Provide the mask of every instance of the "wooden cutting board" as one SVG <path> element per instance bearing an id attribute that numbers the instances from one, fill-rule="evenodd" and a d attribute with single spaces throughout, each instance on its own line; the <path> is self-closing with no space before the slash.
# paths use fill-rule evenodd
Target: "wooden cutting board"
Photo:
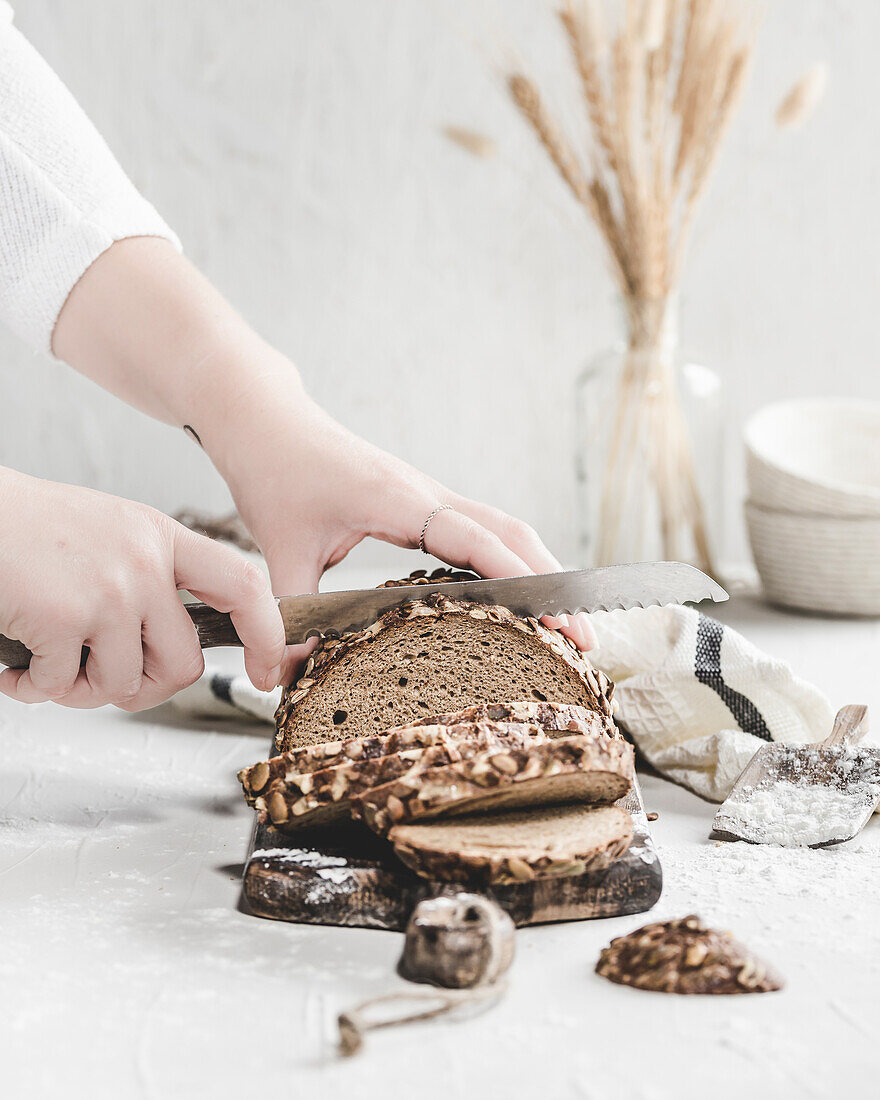
<path id="1" fill-rule="evenodd" d="M 259 822 L 255 827 L 243 880 L 243 893 L 253 915 L 298 923 L 363 927 L 403 931 L 413 907 L 424 898 L 439 895 L 448 884 L 433 883 L 414 874 L 397 859 L 390 844 L 359 824 L 287 835 Z M 650 909 L 660 897 L 663 875 L 650 833 L 637 781 L 631 792 L 617 803 L 634 816 L 634 837 L 628 852 L 607 870 L 576 876 L 485 888 L 480 891 L 499 903 L 519 926 L 639 913 Z"/>

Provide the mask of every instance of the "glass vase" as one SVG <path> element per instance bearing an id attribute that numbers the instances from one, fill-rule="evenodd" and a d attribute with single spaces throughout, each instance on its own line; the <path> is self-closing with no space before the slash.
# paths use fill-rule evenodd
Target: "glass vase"
<path id="1" fill-rule="evenodd" d="M 576 399 L 578 440 L 577 469 L 579 496 L 579 550 L 581 562 L 595 565 L 648 560 L 685 560 L 712 574 L 721 521 L 723 452 L 721 381 L 711 369 L 682 359 L 679 350 L 676 299 L 624 301 L 624 336 L 618 344 L 590 360 L 578 378 Z"/>

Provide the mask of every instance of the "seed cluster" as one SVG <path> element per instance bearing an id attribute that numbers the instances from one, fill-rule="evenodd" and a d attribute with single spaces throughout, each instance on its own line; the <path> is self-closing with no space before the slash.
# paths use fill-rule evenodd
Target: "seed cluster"
<path id="1" fill-rule="evenodd" d="M 601 953 L 595 972 L 614 982 L 646 990 L 686 994 L 735 994 L 769 992 L 783 988 L 783 980 L 728 932 L 705 928 L 697 916 L 691 915 L 683 919 L 649 924 L 625 936 L 616 938 Z"/>

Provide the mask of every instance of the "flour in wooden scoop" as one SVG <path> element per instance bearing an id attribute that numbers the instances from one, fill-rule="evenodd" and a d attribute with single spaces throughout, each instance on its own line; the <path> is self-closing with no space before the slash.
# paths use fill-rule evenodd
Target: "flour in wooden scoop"
<path id="1" fill-rule="evenodd" d="M 880 758 L 876 747 L 806 747 L 775 745 L 765 751 L 758 777 L 749 783 L 748 767 L 716 815 L 714 829 L 755 843 L 791 847 L 821 845 L 851 839 L 868 821 L 880 798 Z"/>
<path id="2" fill-rule="evenodd" d="M 743 790 L 740 797 L 729 798 L 715 818 L 715 829 L 733 833 L 753 841 L 788 847 L 807 846 L 850 838 L 859 827 L 861 814 L 870 812 L 866 790 L 862 788 L 855 792 L 848 792 L 839 788 L 814 784 L 800 785 L 787 781 L 779 781 L 765 788 Z M 876 789 L 874 800 L 880 795 L 880 789 Z"/>

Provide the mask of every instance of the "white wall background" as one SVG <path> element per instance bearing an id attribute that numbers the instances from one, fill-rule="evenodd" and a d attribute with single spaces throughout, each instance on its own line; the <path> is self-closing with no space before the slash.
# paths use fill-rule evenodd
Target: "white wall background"
<path id="1" fill-rule="evenodd" d="M 597 242 L 506 101 L 499 73 L 516 50 L 538 74 L 564 70 L 563 48 L 547 6 L 535 0 L 93 0 L 18 0 L 16 22 L 71 87 L 137 184 L 176 228 L 188 252 L 259 330 L 297 361 L 312 393 L 347 425 L 471 495 L 492 500 L 537 524 L 556 551 L 572 560 L 575 526 L 573 386 L 580 365 L 615 334 L 615 302 Z M 686 348 L 724 375 L 732 449 L 723 558 L 743 557 L 738 431 L 747 413 L 767 401 L 791 395 L 848 394 L 880 398 L 878 67 L 880 5 L 858 0 L 778 0 L 769 6 L 746 105 L 733 129 L 691 253 L 683 304 Z M 177 431 L 150 422 L 63 367 L 37 359 L 4 333 L 0 337 L 0 462 L 42 476 L 87 484 L 174 511 L 183 506 L 226 508 L 226 491 L 203 456 Z M 829 93 L 804 131 L 779 135 L 770 125 L 774 104 L 803 69 L 820 59 L 831 66 Z M 497 139 L 500 153 L 488 162 L 469 157 L 440 136 L 444 123 L 468 125 Z"/>

